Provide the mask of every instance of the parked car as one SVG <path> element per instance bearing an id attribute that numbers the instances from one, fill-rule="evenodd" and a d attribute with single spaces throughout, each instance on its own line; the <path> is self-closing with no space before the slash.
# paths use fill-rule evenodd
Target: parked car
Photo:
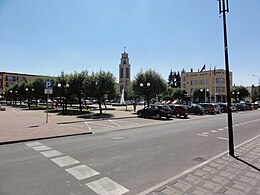
<path id="1" fill-rule="evenodd" d="M 200 105 L 205 109 L 204 113 L 205 111 L 205 114 L 216 114 L 214 106 L 210 103 L 201 103 L 198 105 Z"/>
<path id="2" fill-rule="evenodd" d="M 168 106 L 170 107 L 172 111 L 172 115 L 174 115 L 178 118 L 181 118 L 182 115 L 184 118 L 187 118 L 189 114 L 188 109 L 186 106 L 182 105 L 172 105 L 174 104 Z"/>
<path id="3" fill-rule="evenodd" d="M 167 117 L 165 118 L 170 119 L 172 117 L 172 113 L 170 112 L 172 112 L 170 107 L 165 105 L 150 105 L 150 107 L 146 106 L 146 107 L 137 111 L 137 115 L 140 117 L 146 117 L 151 118 L 149 117 L 154 117 L 158 119 L 160 119 L 162 117 Z"/>
<path id="4" fill-rule="evenodd" d="M 245 111 L 246 109 L 245 105 L 240 103 L 234 104 L 236 107 L 238 111 Z"/>
<path id="5" fill-rule="evenodd" d="M 197 104 L 192 104 L 188 106 L 188 111 L 190 115 L 192 113 L 198 115 L 203 115 L 205 112 L 205 110 L 201 105 Z"/>
<path id="6" fill-rule="evenodd" d="M 227 108 L 227 103 L 221 103 L 217 104 L 221 107 L 221 112 L 223 113 L 227 113 L 228 109 Z M 236 112 L 237 110 L 236 106 L 233 104 L 231 106 L 231 112 Z"/>
<path id="7" fill-rule="evenodd" d="M 216 114 L 218 114 L 223 113 L 221 111 L 221 107 L 217 104 L 216 103 L 212 103 L 212 104 L 214 107 Z"/>

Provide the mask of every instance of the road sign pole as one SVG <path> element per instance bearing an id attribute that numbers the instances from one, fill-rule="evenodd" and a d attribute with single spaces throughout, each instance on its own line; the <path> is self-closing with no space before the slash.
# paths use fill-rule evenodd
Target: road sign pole
<path id="1" fill-rule="evenodd" d="M 48 123 L 48 104 L 49 96 L 49 92 L 47 95 L 47 105 L 46 118 L 46 123 Z"/>

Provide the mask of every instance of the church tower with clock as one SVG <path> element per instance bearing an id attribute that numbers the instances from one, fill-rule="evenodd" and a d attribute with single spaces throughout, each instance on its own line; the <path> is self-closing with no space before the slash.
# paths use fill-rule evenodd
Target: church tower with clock
<path id="1" fill-rule="evenodd" d="M 124 51 L 121 55 L 121 63 L 119 65 L 119 85 L 120 93 L 122 93 L 123 88 L 125 92 L 128 92 L 130 88 L 131 84 L 130 77 L 131 79 L 131 72 L 129 60 L 128 53 L 125 52 L 125 48 L 124 46 Z"/>

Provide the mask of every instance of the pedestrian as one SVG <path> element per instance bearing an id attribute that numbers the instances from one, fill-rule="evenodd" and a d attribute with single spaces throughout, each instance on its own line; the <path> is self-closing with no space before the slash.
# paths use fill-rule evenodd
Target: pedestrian
<path id="1" fill-rule="evenodd" d="M 136 111 L 136 107 L 137 105 L 135 100 L 133 103 L 133 108 L 135 113 Z"/>

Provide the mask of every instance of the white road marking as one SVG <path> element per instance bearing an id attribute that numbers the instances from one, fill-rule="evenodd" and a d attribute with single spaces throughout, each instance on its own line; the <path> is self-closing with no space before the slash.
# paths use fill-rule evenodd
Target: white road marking
<path id="1" fill-rule="evenodd" d="M 59 156 L 63 155 L 64 154 L 56 150 L 50 150 L 48 151 L 40 152 L 42 155 L 48 158 L 50 157 Z"/>
<path id="2" fill-rule="evenodd" d="M 210 132 L 214 133 L 218 131 L 217 130 L 213 130 Z"/>
<path id="3" fill-rule="evenodd" d="M 119 127 L 122 126 L 120 125 L 115 122 L 111 120 L 107 120 Z"/>
<path id="4" fill-rule="evenodd" d="M 91 132 L 92 129 L 86 121 L 85 124 Z"/>
<path id="5" fill-rule="evenodd" d="M 218 131 L 223 131 L 225 129 L 219 128 Z"/>
<path id="6" fill-rule="evenodd" d="M 38 146 L 43 145 L 39 142 L 27 142 L 29 143 L 24 143 L 29 147 Z"/>
<path id="7" fill-rule="evenodd" d="M 208 133 L 210 132 L 204 132 L 201 134 L 206 135 L 210 134 Z"/>
<path id="8" fill-rule="evenodd" d="M 63 156 L 65 157 L 60 157 L 52 159 L 50 160 L 52 161 L 58 165 L 58 166 L 63 167 L 75 164 L 80 163 L 80 162 L 73 158 L 69 156 Z"/>
<path id="9" fill-rule="evenodd" d="M 107 127 L 113 128 L 116 127 L 112 125 L 108 125 L 100 123 L 95 123 L 95 125 Z"/>
<path id="10" fill-rule="evenodd" d="M 82 180 L 96 175 L 100 174 L 100 173 L 91 168 L 86 165 L 81 165 L 79 166 L 78 166 L 66 169 L 65 170 L 79 180 Z"/>
<path id="11" fill-rule="evenodd" d="M 196 134 L 199 136 L 209 137 L 207 136 L 209 135 L 200 134 Z"/>
<path id="12" fill-rule="evenodd" d="M 217 139 L 226 140 L 230 140 L 227 138 L 221 137 L 217 137 Z"/>
<path id="13" fill-rule="evenodd" d="M 103 178 L 98 180 L 85 184 L 86 185 L 91 189 L 97 193 L 97 194 L 102 195 L 119 195 L 127 193 L 129 190 L 124 187 L 121 185 L 106 177 Z"/>
<path id="14" fill-rule="evenodd" d="M 50 150 L 53 148 L 43 145 L 39 146 L 32 147 L 32 149 L 34 149 L 36 151 L 42 151 L 46 150 Z"/>

